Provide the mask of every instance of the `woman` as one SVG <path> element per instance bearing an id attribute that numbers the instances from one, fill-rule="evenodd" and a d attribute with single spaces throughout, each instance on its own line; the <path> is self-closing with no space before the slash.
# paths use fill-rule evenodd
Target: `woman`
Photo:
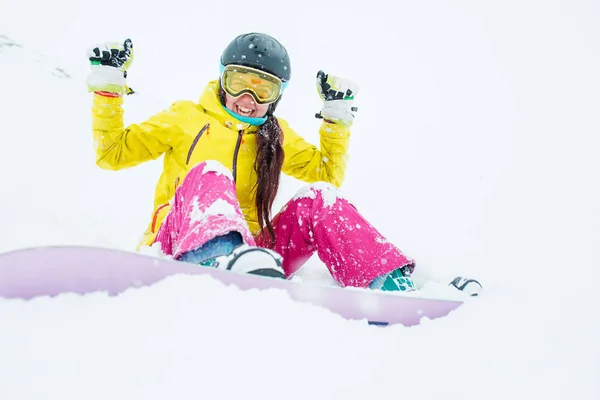
<path id="1" fill-rule="evenodd" d="M 275 38 L 263 33 L 248 33 L 236 37 L 222 53 L 220 78 L 208 84 L 198 103 L 181 100 L 141 124 L 123 125 L 122 95 L 132 92 L 126 85 L 127 70 L 133 60 L 133 45 L 129 39 L 120 45 L 107 44 L 93 48 L 90 53 L 92 71 L 87 81 L 89 90 L 94 92 L 92 116 L 98 166 L 113 170 L 131 167 L 164 155 L 164 169 L 156 188 L 154 211 L 142 244 L 149 245 L 159 244 L 163 252 L 174 259 L 203 265 L 271 276 L 291 277 L 315 251 L 340 285 L 399 291 L 415 290 L 410 276 L 415 264 L 370 225 L 350 203 L 339 196 L 337 190 L 344 178 L 350 131 L 356 109 L 352 104 L 358 88 L 353 82 L 320 72 L 317 76 L 317 87 L 324 104 L 318 117 L 322 119 L 319 148 L 305 141 L 282 119 L 273 115 L 291 77 L 291 66 L 288 52 Z M 270 215 L 282 172 L 310 184 L 302 190 L 274 217 Z"/>

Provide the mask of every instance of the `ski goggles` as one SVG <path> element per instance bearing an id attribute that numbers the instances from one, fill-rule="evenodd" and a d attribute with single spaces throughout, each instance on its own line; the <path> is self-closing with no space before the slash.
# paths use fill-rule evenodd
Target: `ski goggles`
<path id="1" fill-rule="evenodd" d="M 236 98 L 248 92 L 258 104 L 267 104 L 275 102 L 280 96 L 287 85 L 287 82 L 283 82 L 277 77 L 271 74 L 254 68 L 237 65 L 230 65 L 226 66 L 221 66 L 221 85 L 227 94 Z"/>

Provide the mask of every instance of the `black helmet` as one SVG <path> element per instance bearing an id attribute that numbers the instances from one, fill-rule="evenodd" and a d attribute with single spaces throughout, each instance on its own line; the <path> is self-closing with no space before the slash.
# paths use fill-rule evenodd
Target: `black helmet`
<path id="1" fill-rule="evenodd" d="M 221 57 L 221 64 L 225 66 L 232 64 L 241 65 L 256 68 L 270 73 L 278 77 L 284 82 L 289 81 L 291 77 L 291 68 L 289 56 L 284 46 L 274 38 L 264 33 L 247 33 L 239 36 L 232 41 L 224 50 Z"/>

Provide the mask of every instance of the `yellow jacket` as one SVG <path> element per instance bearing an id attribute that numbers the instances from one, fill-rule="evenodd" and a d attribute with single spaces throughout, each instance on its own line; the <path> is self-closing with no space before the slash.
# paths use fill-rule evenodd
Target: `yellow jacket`
<path id="1" fill-rule="evenodd" d="M 170 207 L 169 202 L 173 197 L 177 186 L 194 165 L 207 160 L 216 160 L 229 168 L 235 178 L 238 199 L 243 213 L 252 232 L 256 233 L 259 229 L 254 197 L 252 191 L 257 179 L 254 164 L 256 149 L 256 132 L 258 128 L 237 120 L 224 110 L 218 98 L 218 81 L 212 81 L 207 86 L 198 104 L 191 101 L 177 101 L 168 110 L 160 112 L 141 124 L 134 124 L 124 127 L 121 97 L 112 98 L 93 94 L 92 120 L 98 166 L 105 169 L 117 170 L 134 166 L 149 160 L 156 159 L 164 154 L 163 171 L 156 186 L 153 215 L 145 234 L 142 244 L 151 245 L 162 222 Z M 339 187 L 343 182 L 350 134 L 349 130 L 338 125 L 325 122 L 320 126 L 320 149 L 306 141 L 290 128 L 285 120 L 278 118 L 283 134 L 283 145 L 285 156 L 283 166 L 284 173 L 306 182 L 326 181 Z"/>

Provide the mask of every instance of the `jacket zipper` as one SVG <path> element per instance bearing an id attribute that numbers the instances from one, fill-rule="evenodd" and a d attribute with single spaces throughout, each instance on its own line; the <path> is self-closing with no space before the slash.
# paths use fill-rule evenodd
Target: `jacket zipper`
<path id="1" fill-rule="evenodd" d="M 152 233 L 156 233 L 156 225 L 158 217 L 159 212 L 165 207 L 169 205 L 169 202 L 158 207 L 154 213 L 152 221 L 151 230 Z M 178 187 L 180 180 L 178 176 L 175 181 L 174 190 L 174 203 L 176 204 L 177 200 L 176 191 Z"/>
<path id="2" fill-rule="evenodd" d="M 238 136 L 235 149 L 234 151 L 233 160 L 232 173 L 233 177 L 233 181 L 236 182 L 237 170 L 237 160 L 240 147 L 242 140 L 243 130 L 239 130 L 238 132 Z"/>
<path id="3" fill-rule="evenodd" d="M 191 145 L 189 150 L 188 153 L 186 161 L 186 165 L 189 165 L 190 160 L 194 149 L 203 133 L 208 129 L 210 123 L 206 123 L 203 128 L 199 131 Z"/>
<path id="4" fill-rule="evenodd" d="M 151 226 L 151 231 L 152 233 L 156 233 L 156 226 L 159 212 L 165 207 L 169 205 L 168 203 L 166 204 L 164 204 L 158 207 L 154 213 Z"/>

